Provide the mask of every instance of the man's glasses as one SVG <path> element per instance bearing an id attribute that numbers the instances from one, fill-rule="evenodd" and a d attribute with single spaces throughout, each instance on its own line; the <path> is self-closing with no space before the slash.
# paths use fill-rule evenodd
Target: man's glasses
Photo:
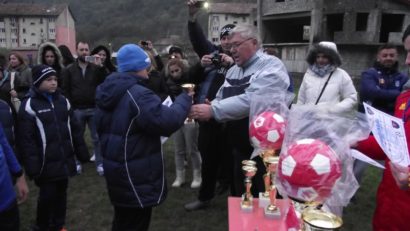
<path id="1" fill-rule="evenodd" d="M 253 39 L 254 38 L 250 38 L 246 39 L 238 43 L 232 43 L 231 45 L 231 49 L 235 49 L 239 48 L 242 44 L 248 41 Z"/>

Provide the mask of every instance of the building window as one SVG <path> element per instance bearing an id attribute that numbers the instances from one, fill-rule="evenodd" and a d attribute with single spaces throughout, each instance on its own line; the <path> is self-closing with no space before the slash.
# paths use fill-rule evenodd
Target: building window
<path id="1" fill-rule="evenodd" d="M 225 15 L 225 21 L 228 21 L 229 16 L 227 15 Z"/>
<path id="2" fill-rule="evenodd" d="M 369 13 L 357 13 L 356 22 L 356 31 L 365 31 L 367 30 L 367 26 Z"/>
<path id="3" fill-rule="evenodd" d="M 238 22 L 237 21 L 233 21 L 233 24 L 237 24 Z"/>
<path id="4" fill-rule="evenodd" d="M 36 43 L 32 43 L 31 46 L 35 47 L 36 45 Z"/>
<path id="5" fill-rule="evenodd" d="M 26 29 L 24 28 L 23 27 L 22 31 L 25 35 L 26 32 Z"/>
<path id="6" fill-rule="evenodd" d="M 43 18 L 40 18 L 40 24 L 43 24 Z"/>
<path id="7" fill-rule="evenodd" d="M 51 33 L 55 33 L 55 29 L 54 28 L 50 28 L 52 29 L 49 29 L 50 34 Z"/>
<path id="8" fill-rule="evenodd" d="M 11 33 L 17 33 L 17 28 L 12 28 L 11 31 Z"/>
<path id="9" fill-rule="evenodd" d="M 242 18 L 242 22 L 245 23 L 246 21 L 246 17 L 244 15 Z"/>
<path id="10" fill-rule="evenodd" d="M 344 14 L 331 14 L 327 15 L 327 39 L 330 39 L 328 40 L 333 41 L 334 39 L 334 33 L 338 31 L 343 31 L 343 28 Z"/>
<path id="11" fill-rule="evenodd" d="M 35 36 L 36 34 L 35 33 L 31 33 L 31 36 Z"/>
<path id="12" fill-rule="evenodd" d="M 0 32 L 5 33 L 5 28 L 0 28 Z"/>
<path id="13" fill-rule="evenodd" d="M 48 21 L 51 22 L 55 22 L 55 18 L 48 18 Z"/>
<path id="14" fill-rule="evenodd" d="M 42 27 L 40 32 L 43 33 L 44 32 L 43 29 Z"/>
<path id="15" fill-rule="evenodd" d="M 6 39 L 4 38 L 0 38 L 0 43 L 6 43 Z"/>
<path id="16" fill-rule="evenodd" d="M 17 22 L 16 21 L 16 18 L 12 17 L 11 19 L 10 17 L 10 21 L 13 23 Z"/>
<path id="17" fill-rule="evenodd" d="M 4 22 L 4 18 L 1 18 L 0 16 L 0 22 Z"/>
<path id="18" fill-rule="evenodd" d="M 35 22 L 31 22 L 30 25 L 35 25 Z"/>
<path id="19" fill-rule="evenodd" d="M 26 39 L 23 39 L 23 43 L 26 44 Z"/>
<path id="20" fill-rule="evenodd" d="M 13 43 L 17 43 L 17 38 L 12 38 L 11 41 Z"/>
<path id="21" fill-rule="evenodd" d="M 285 2 L 285 0 L 276 0 L 276 2 Z"/>
<path id="22" fill-rule="evenodd" d="M 380 31 L 380 37 L 379 42 L 384 43 L 389 42 L 389 36 L 391 32 L 402 32 L 403 28 L 404 21 L 405 15 L 403 14 L 395 14 L 383 13 L 382 15 Z"/>

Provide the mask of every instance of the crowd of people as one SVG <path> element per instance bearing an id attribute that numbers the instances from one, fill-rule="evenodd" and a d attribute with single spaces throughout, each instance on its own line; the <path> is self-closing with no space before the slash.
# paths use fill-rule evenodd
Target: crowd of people
<path id="1" fill-rule="evenodd" d="M 117 51 L 117 66 L 112 63 L 110 50 L 101 44 L 90 51 L 89 42 L 79 41 L 76 46 L 76 59 L 66 46 L 47 42 L 39 45 L 37 65 L 29 67 L 18 52 L 8 53 L 8 64 L 0 67 L 0 230 L 19 230 L 19 216 L 18 205 L 26 200 L 29 191 L 26 182 L 26 176 L 39 188 L 36 218 L 32 230 L 65 230 L 68 178 L 81 173 L 82 162 L 95 161 L 96 172 L 106 180 L 109 198 L 114 208 L 112 231 L 148 230 L 153 207 L 161 204 L 168 196 L 161 137 L 165 136 L 173 139 L 176 177 L 171 186 L 180 187 L 186 183 L 185 170 L 188 163 L 192 164 L 192 176 L 191 188 L 199 188 L 197 199 L 184 205 L 188 212 L 210 207 L 215 196 L 229 190 L 232 196 L 241 196 L 244 192 L 242 161 L 249 159 L 253 150 L 248 136 L 250 103 L 252 95 L 273 88 L 284 93 L 293 90 L 292 80 L 284 64 L 268 49 L 262 49 L 261 40 L 254 25 L 227 24 L 220 30 L 220 46 L 208 41 L 197 19 L 199 11 L 195 0 L 189 0 L 187 4 L 189 13 L 188 32 L 191 44 L 200 61 L 193 64 L 186 58 L 182 47 L 171 46 L 165 64 L 151 41 L 141 41 L 137 44 L 126 44 Z M 363 72 L 358 92 L 349 74 L 341 68 L 342 59 L 334 42 L 322 41 L 312 46 L 306 58 L 308 66 L 299 90 L 296 104 L 315 105 L 321 113 L 347 113 L 364 110 L 361 105 L 365 102 L 380 110 L 404 119 L 407 138 L 410 134 L 408 118 L 409 88 L 408 76 L 398 71 L 398 48 L 388 43 L 379 48 L 374 66 Z M 373 223 L 375 230 L 406 230 L 410 212 L 410 195 L 407 181 L 401 185 L 394 179 L 396 167 L 392 165 L 371 135 L 355 147 L 373 158 L 386 160 L 386 168 L 378 193 L 377 207 Z M 253 179 L 252 193 L 255 197 L 264 190 L 263 171 L 258 171 Z M 410 66 L 410 26 L 404 32 L 403 41 L 407 56 L 405 63 Z M 84 140 L 86 125 L 89 129 L 93 147 L 90 153 Z M 359 182 L 365 165 L 358 161 L 354 164 L 356 176 Z M 263 161 L 256 156 L 257 169 L 264 169 Z M 195 84 L 188 88 L 182 86 L 186 83 Z"/>

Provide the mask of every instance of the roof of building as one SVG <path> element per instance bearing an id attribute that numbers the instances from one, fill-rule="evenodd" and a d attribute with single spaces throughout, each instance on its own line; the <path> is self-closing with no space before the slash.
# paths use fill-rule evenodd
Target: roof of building
<path id="1" fill-rule="evenodd" d="M 22 16 L 37 16 L 41 15 L 48 16 L 57 16 L 61 14 L 68 6 L 67 4 L 49 4 L 25 3 L 0 3 L 0 16 L 11 16 L 15 15 Z"/>
<path id="2" fill-rule="evenodd" d="M 209 13 L 213 13 L 230 14 L 248 14 L 252 13 L 252 11 L 256 9 L 257 5 L 256 4 L 246 3 L 210 3 L 209 9 Z"/>

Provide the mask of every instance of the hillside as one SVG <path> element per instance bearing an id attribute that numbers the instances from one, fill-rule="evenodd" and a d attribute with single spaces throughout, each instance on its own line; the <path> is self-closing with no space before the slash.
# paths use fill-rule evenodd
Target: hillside
<path id="1" fill-rule="evenodd" d="M 134 0 L 119 0 L 115 1 L 105 0 L 39 0 L 34 1 L 26 0 L 13 0 L 13 2 L 30 2 L 51 4 L 56 3 L 68 3 L 73 14 L 76 20 L 77 38 L 79 40 L 90 41 L 91 45 L 112 43 L 115 50 L 125 42 L 136 42 L 142 39 L 155 41 L 161 38 L 168 37 L 172 35 L 180 36 L 182 41 L 187 39 L 187 31 L 186 27 L 187 13 L 186 0 L 150 0 L 146 1 Z M 254 2 L 257 0 L 215 0 L 211 2 Z M 201 14 L 200 20 L 205 27 L 207 20 L 205 12 Z"/>

